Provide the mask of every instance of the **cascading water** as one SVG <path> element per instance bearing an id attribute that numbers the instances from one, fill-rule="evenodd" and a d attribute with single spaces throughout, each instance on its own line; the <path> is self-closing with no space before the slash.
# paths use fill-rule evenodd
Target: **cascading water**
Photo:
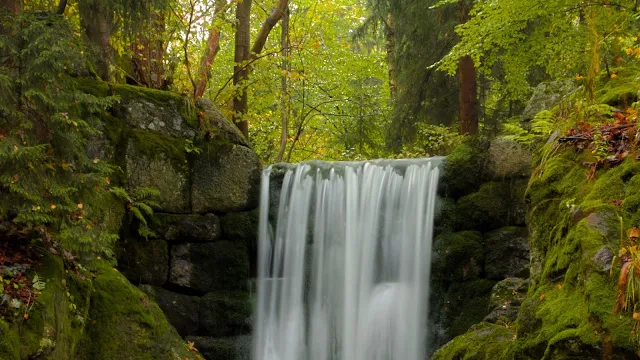
<path id="1" fill-rule="evenodd" d="M 254 335 L 253 360 L 421 360 L 425 358 L 425 343 L 433 219 L 440 158 L 432 159 L 384 161 L 360 163 L 308 163 L 291 167 L 285 174 L 280 194 L 275 231 L 269 225 L 269 186 L 271 168 L 264 169 L 262 178 L 258 262 L 258 301 Z"/>

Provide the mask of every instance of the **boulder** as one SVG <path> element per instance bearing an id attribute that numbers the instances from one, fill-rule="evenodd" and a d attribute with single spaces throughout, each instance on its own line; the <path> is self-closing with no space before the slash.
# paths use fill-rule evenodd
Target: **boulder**
<path id="1" fill-rule="evenodd" d="M 248 146 L 248 144 L 245 138 L 236 126 L 224 116 L 216 106 L 207 98 L 202 97 L 196 102 L 196 106 L 201 110 L 201 121 L 205 122 L 207 125 L 212 127 L 216 130 L 210 135 L 213 141 L 225 141 L 234 144 Z"/>
<path id="2" fill-rule="evenodd" d="M 491 323 L 495 323 L 499 321 L 510 323 L 516 320 L 520 306 L 526 295 L 529 283 L 526 279 L 511 277 L 497 283 L 492 290 L 489 305 L 491 312 L 485 317 L 483 321 Z"/>
<path id="3" fill-rule="evenodd" d="M 177 331 L 179 335 L 183 337 L 198 334 L 198 316 L 201 301 L 199 297 L 195 296 L 191 296 L 173 292 L 157 286 L 149 285 L 140 285 L 139 288 L 157 303 L 166 316 L 168 321 Z"/>
<path id="4" fill-rule="evenodd" d="M 476 231 L 466 231 L 455 233 L 444 233 L 436 237 L 434 245 L 434 251 L 435 255 L 432 273 L 434 278 L 440 278 L 444 280 L 454 282 L 474 279 L 479 277 L 483 267 L 484 261 L 483 238 L 481 233 Z"/>
<path id="5" fill-rule="evenodd" d="M 127 144 L 125 162 L 126 176 L 128 183 L 128 190 L 132 192 L 139 188 L 153 188 L 159 191 L 160 195 L 158 201 L 160 205 L 160 211 L 175 213 L 190 213 L 188 170 L 186 160 L 186 152 L 177 145 L 170 143 L 173 139 L 147 133 L 137 133 L 138 137 L 130 138 Z M 175 138 L 176 143 L 180 142 Z"/>
<path id="6" fill-rule="evenodd" d="M 252 270 L 252 274 L 254 274 L 255 266 L 257 263 L 258 239 L 259 208 L 251 211 L 245 212 L 230 213 L 225 215 L 221 218 L 222 230 L 225 238 L 235 241 L 242 241 L 247 245 L 249 260 Z"/>
<path id="7" fill-rule="evenodd" d="M 242 336 L 224 337 L 220 338 L 199 336 L 195 337 L 187 337 L 186 340 L 193 342 L 195 346 L 203 357 L 208 360 L 251 360 L 252 343 L 251 336 L 247 335 Z"/>
<path id="8" fill-rule="evenodd" d="M 492 142 L 489 149 L 490 167 L 492 178 L 497 179 L 524 178 L 528 179 L 531 173 L 532 161 L 532 157 L 530 149 L 521 144 L 511 140 L 501 139 L 497 139 Z"/>
<path id="9" fill-rule="evenodd" d="M 227 212 L 251 210 L 257 208 L 259 198 L 260 176 L 262 169 L 262 165 L 255 152 L 244 146 L 235 145 L 223 146 L 211 142 L 207 142 L 202 145 L 204 151 L 194 158 L 192 173 L 192 192 L 191 192 L 193 212 L 197 213 L 218 212 Z"/>
<path id="10" fill-rule="evenodd" d="M 528 231 L 526 227 L 505 227 L 490 232 L 484 235 L 485 239 L 485 269 L 486 277 L 490 279 L 499 280 L 509 277 L 528 277 L 529 267 L 529 256 Z"/>
<path id="11" fill-rule="evenodd" d="M 225 240 L 209 243 L 189 243 L 173 245 L 171 252 L 169 279 L 171 284 L 187 288 L 200 293 L 229 290 L 246 290 L 248 277 L 248 257 L 245 243 Z"/>
<path id="12" fill-rule="evenodd" d="M 525 225 L 526 206 L 524 202 L 524 195 L 527 185 L 527 180 L 513 180 L 515 181 L 493 182 L 483 183 L 477 192 L 467 195 L 459 199 L 456 206 L 457 214 L 457 227 L 461 229 L 487 231 L 510 225 Z"/>
<path id="13" fill-rule="evenodd" d="M 84 331 L 74 354 L 68 352 L 63 358 L 71 358 L 79 360 L 104 360 L 125 359 L 156 360 L 195 359 L 194 355 L 190 353 L 185 343 L 167 320 L 159 307 L 145 294 L 133 285 L 116 270 L 103 263 L 99 268 L 93 281 L 93 291 L 91 295 L 89 312 L 84 322 Z"/>
<path id="14" fill-rule="evenodd" d="M 604 246 L 599 249 L 591 259 L 592 262 L 596 270 L 601 273 L 609 274 L 611 269 L 614 256 L 614 253 L 610 250 L 608 246 Z"/>
<path id="15" fill-rule="evenodd" d="M 167 280 L 169 269 L 169 257 L 168 246 L 166 242 L 161 240 L 149 240 L 134 238 L 127 238 L 119 242 L 120 248 L 118 260 L 118 267 L 123 274 L 132 282 L 136 284 L 140 283 L 144 284 L 163 285 Z"/>
<path id="16" fill-rule="evenodd" d="M 442 175 L 439 184 L 439 192 L 441 196 L 457 199 L 465 195 L 475 192 L 482 183 L 491 179 L 491 166 L 489 154 L 490 142 L 485 140 L 472 138 L 454 149 L 454 151 L 446 158 Z"/>
<path id="17" fill-rule="evenodd" d="M 227 336 L 248 334 L 251 330 L 251 306 L 247 292 L 214 292 L 206 294 L 202 297 L 199 310 L 199 334 L 210 336 Z"/>
<path id="18" fill-rule="evenodd" d="M 530 122 L 535 116 L 535 115 L 544 110 L 551 110 L 563 100 L 576 91 L 577 88 L 575 82 L 570 80 L 563 81 L 541 82 L 534 90 L 521 117 L 521 122 Z"/>
<path id="19" fill-rule="evenodd" d="M 176 137 L 187 138 L 193 138 L 196 134 L 196 130 L 185 121 L 179 110 L 182 105 L 177 103 L 181 101 L 186 101 L 186 99 L 180 99 L 176 96 L 161 104 L 156 101 L 140 97 L 132 98 L 123 98 L 116 108 L 117 116 L 123 120 L 130 126 L 138 129 L 156 132 Z"/>
<path id="20" fill-rule="evenodd" d="M 156 220 L 153 229 L 157 236 L 162 239 L 172 243 L 185 242 L 211 242 L 220 239 L 222 234 L 220 224 L 220 220 L 215 214 L 207 214 L 203 215 L 197 214 L 179 214 L 157 213 L 154 216 Z"/>

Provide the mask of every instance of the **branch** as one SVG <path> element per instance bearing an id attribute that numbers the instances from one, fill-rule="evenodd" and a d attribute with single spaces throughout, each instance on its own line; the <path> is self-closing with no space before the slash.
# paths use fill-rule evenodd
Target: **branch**
<path id="1" fill-rule="evenodd" d="M 220 29 L 216 25 L 217 17 L 225 11 L 225 1 L 217 0 L 215 6 L 214 13 L 205 50 L 199 67 L 197 84 L 194 89 L 194 98 L 197 99 L 203 96 L 210 76 L 210 70 L 212 65 L 219 50 Z"/>
<path id="2" fill-rule="evenodd" d="M 57 8 L 56 13 L 58 15 L 63 15 L 65 11 L 67 4 L 67 0 L 60 0 L 59 4 Z"/>
<path id="3" fill-rule="evenodd" d="M 251 49 L 252 57 L 257 56 L 255 55 L 260 54 L 263 49 L 269 34 L 272 29 L 282 17 L 284 14 L 284 12 L 288 5 L 288 0 L 279 0 L 277 7 L 273 9 L 273 10 L 269 16 L 265 21 L 262 26 L 258 35 L 255 40 L 254 44 Z"/>

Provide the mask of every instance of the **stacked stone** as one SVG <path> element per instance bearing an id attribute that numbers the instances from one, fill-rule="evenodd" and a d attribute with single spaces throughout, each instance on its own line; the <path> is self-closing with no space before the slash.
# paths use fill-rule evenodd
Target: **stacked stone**
<path id="1" fill-rule="evenodd" d="M 193 139 L 191 144 L 198 149 L 157 147 L 157 152 L 141 151 L 140 147 L 149 145 L 128 139 L 123 157 L 126 187 L 130 190 L 149 187 L 160 191 L 159 207 L 149 225 L 154 234 L 146 239 L 137 234 L 135 221 L 122 228 L 118 267 L 125 276 L 156 301 L 178 333 L 195 344 L 205 358 L 219 360 L 248 358 L 250 351 L 251 314 L 252 310 L 248 284 L 251 270 L 250 254 L 255 252 L 257 233 L 259 186 L 262 164 L 239 132 L 210 102 L 203 100 L 198 103 L 199 118 L 210 126 L 206 132 L 189 125 L 174 108 L 174 104 L 161 105 L 139 100 L 122 102 L 118 116 L 138 132 L 145 132 L 141 138 L 161 136 L 164 142 L 179 144 L 186 139 Z"/>

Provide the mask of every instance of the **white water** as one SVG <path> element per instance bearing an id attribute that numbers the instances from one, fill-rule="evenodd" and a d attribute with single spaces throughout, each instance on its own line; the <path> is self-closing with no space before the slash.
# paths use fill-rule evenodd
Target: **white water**
<path id="1" fill-rule="evenodd" d="M 282 186 L 275 230 L 269 226 L 269 186 L 271 167 L 264 170 L 262 179 L 259 238 L 258 271 L 258 302 L 254 335 L 253 360 L 421 360 L 425 358 L 428 292 L 435 197 L 441 158 L 406 161 L 328 164 L 324 163 L 301 164 L 287 170 Z"/>

